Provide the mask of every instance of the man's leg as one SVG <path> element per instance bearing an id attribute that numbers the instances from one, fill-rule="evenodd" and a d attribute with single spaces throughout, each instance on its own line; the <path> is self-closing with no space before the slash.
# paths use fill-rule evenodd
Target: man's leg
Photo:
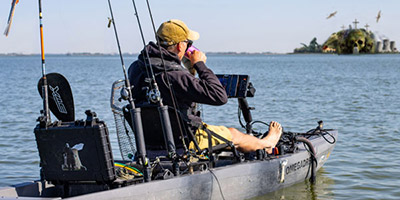
<path id="1" fill-rule="evenodd" d="M 230 131 L 232 135 L 232 142 L 234 143 L 235 147 L 239 150 L 243 152 L 250 152 L 255 151 L 259 149 L 266 149 L 267 153 L 272 153 L 272 147 L 273 149 L 279 140 L 282 132 L 282 128 L 280 124 L 277 122 L 272 121 L 270 124 L 269 131 L 268 135 L 265 138 L 261 139 L 255 137 L 241 132 L 238 130 L 234 128 L 229 128 Z"/>

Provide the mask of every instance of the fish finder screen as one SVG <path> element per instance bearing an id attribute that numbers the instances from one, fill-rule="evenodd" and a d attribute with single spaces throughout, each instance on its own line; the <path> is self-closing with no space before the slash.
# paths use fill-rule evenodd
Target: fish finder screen
<path id="1" fill-rule="evenodd" d="M 220 74 L 215 75 L 217 76 L 222 85 L 225 89 L 228 96 L 228 98 L 242 98 L 246 97 L 249 81 L 249 76 L 247 75 L 238 75 Z"/>

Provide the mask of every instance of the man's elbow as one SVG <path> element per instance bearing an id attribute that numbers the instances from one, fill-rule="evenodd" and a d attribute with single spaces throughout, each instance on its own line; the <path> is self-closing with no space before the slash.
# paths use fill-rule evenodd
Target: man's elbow
<path id="1" fill-rule="evenodd" d="M 226 94 L 223 98 L 222 103 L 222 105 L 227 103 L 228 102 L 228 98 Z"/>
<path id="2" fill-rule="evenodd" d="M 216 105 L 223 105 L 227 103 L 228 102 L 228 98 L 226 94 L 222 95 L 221 96 L 218 100 L 219 100 Z"/>

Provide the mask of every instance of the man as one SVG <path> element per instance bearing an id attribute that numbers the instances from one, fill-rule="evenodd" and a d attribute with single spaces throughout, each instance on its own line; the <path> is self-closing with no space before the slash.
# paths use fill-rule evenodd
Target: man
<path id="1" fill-rule="evenodd" d="M 201 118 L 196 113 L 194 104 L 199 103 L 211 105 L 224 105 L 227 101 L 227 95 L 223 87 L 214 73 L 205 65 L 207 57 L 203 52 L 194 50 L 192 53 L 187 51 L 193 41 L 199 39 L 199 34 L 191 30 L 180 20 L 170 20 L 161 24 L 157 32 L 157 36 L 160 40 L 161 52 L 158 45 L 152 42 L 147 45 L 138 58 L 129 68 L 129 78 L 131 83 L 134 87 L 133 92 L 133 96 L 135 100 L 135 104 L 140 104 L 148 101 L 146 95 L 149 84 L 145 81 L 149 70 L 145 68 L 145 63 L 149 63 L 145 58 L 148 52 L 152 69 L 154 73 L 164 104 L 172 106 L 172 100 L 168 86 L 168 79 L 171 84 L 171 88 L 176 96 L 177 104 L 181 113 L 184 113 L 184 119 L 191 124 L 202 124 Z M 208 129 L 216 133 L 224 138 L 233 142 L 237 149 L 243 152 L 251 152 L 260 149 L 264 149 L 270 154 L 281 136 L 282 128 L 278 122 L 271 121 L 269 129 L 269 133 L 265 138 L 261 139 L 245 134 L 234 128 L 227 128 L 223 126 L 216 126 L 204 124 Z M 208 147 L 208 141 L 207 134 L 203 131 L 197 128 L 195 135 L 200 147 L 204 148 Z M 198 75 L 198 79 L 186 69 L 182 67 L 181 62 L 185 55 L 190 61 L 191 67 L 195 69 Z M 224 142 L 223 141 L 213 137 L 213 146 Z M 161 53 L 164 57 L 161 61 Z M 166 72 L 168 77 L 165 76 L 164 69 Z"/>

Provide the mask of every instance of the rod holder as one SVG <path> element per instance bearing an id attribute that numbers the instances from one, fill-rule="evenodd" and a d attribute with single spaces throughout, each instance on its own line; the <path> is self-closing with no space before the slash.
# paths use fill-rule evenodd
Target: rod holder
<path id="1" fill-rule="evenodd" d="M 173 172 L 175 176 L 179 175 L 179 166 L 176 152 L 176 148 L 173 135 L 171 123 L 168 111 L 168 106 L 163 105 L 165 106 L 160 106 L 158 109 L 159 111 L 162 128 L 168 152 L 168 156 L 173 160 Z"/>
<path id="2" fill-rule="evenodd" d="M 130 110 L 132 122 L 134 128 L 135 134 L 136 143 L 138 156 L 139 161 L 142 163 L 143 169 L 143 174 L 145 182 L 147 182 L 151 181 L 151 171 L 148 160 L 146 156 L 146 151 L 145 144 L 144 135 L 141 117 L 141 110 L 140 108 L 136 108 Z"/>

